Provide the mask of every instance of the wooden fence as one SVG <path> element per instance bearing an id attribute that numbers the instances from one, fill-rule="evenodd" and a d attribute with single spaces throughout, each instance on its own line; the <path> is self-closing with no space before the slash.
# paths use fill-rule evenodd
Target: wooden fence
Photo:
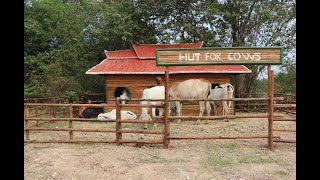
<path id="1" fill-rule="evenodd" d="M 236 112 L 262 112 L 268 110 L 268 101 L 243 101 L 235 104 L 236 108 L 235 107 Z M 274 97 L 283 97 L 284 99 L 285 100 L 275 102 L 275 104 L 279 104 L 277 103 L 284 104 L 296 104 L 296 96 L 294 95 L 280 93 L 276 93 L 275 92 Z M 294 108 L 289 106 L 285 108 L 281 108 L 277 106 L 275 106 L 275 111 L 286 112 L 284 113 L 291 114 L 295 114 L 295 110 L 291 110 Z M 264 93 L 256 93 L 248 95 L 248 97 L 253 98 L 257 98 L 268 97 L 268 95 Z"/>
<path id="2" fill-rule="evenodd" d="M 291 140 L 283 140 L 278 137 L 273 137 L 273 131 L 284 131 L 286 130 L 274 128 L 269 125 L 269 134 L 264 136 L 245 136 L 228 136 L 224 137 L 220 136 L 174 136 L 170 135 L 170 120 L 178 119 L 185 120 L 199 120 L 197 119 L 208 120 L 230 119 L 239 118 L 265 118 L 270 117 L 270 113 L 271 112 L 257 115 L 253 114 L 245 115 L 212 116 L 169 116 L 165 114 L 163 117 L 154 117 L 153 120 L 132 120 L 124 119 L 120 120 L 120 112 L 123 107 L 151 107 L 166 108 L 166 102 L 162 105 L 152 105 L 130 104 L 121 104 L 118 97 L 113 104 L 63 104 L 25 103 L 25 131 L 26 137 L 25 142 L 44 143 L 81 143 L 85 142 L 100 143 L 115 143 L 119 145 L 123 143 L 159 144 L 163 144 L 167 148 L 170 144 L 170 140 L 176 140 L 191 139 L 195 140 L 208 139 L 246 139 L 265 138 L 270 139 L 271 137 L 272 142 L 294 142 Z M 116 111 L 116 119 L 110 120 L 101 120 L 90 118 L 80 118 L 74 117 L 75 108 L 85 106 L 94 108 L 115 107 Z M 64 131 L 69 133 L 69 140 L 30 140 L 30 131 Z M 68 116 L 59 118 L 55 117 L 39 117 L 41 114 L 31 115 L 30 112 L 30 107 L 64 107 L 68 110 L 59 112 L 60 113 L 64 113 Z M 116 139 L 106 140 L 76 140 L 74 136 L 74 132 L 95 132 L 116 133 Z M 116 126 L 115 129 L 89 129 L 87 128 L 83 129 L 75 128 L 73 124 L 74 121 L 81 122 L 115 122 Z M 164 123 L 164 129 L 160 130 L 150 130 L 122 129 L 122 123 Z M 153 140 L 140 140 L 122 139 L 122 133 L 156 134 L 163 135 L 163 139 Z M 40 127 L 40 122 L 56 122 L 58 121 L 64 121 L 69 123 L 68 128 L 48 128 Z M 268 101 L 270 98 L 234 98 L 230 101 Z M 272 121 L 294 121 L 294 119 L 288 119 L 278 116 L 274 116 Z M 188 102 L 209 101 L 208 99 L 197 100 L 193 99 L 178 100 L 181 101 Z M 285 107 L 296 107 L 293 105 L 275 104 L 274 107 L 284 108 Z M 145 99 L 132 99 L 128 101 L 151 101 Z M 36 125 L 30 127 L 30 121 L 36 121 Z M 283 100 L 283 97 L 278 97 L 273 100 Z M 217 99 L 216 101 L 220 101 L 225 99 Z M 168 100 L 167 102 L 174 101 L 176 100 Z M 166 110 L 165 113 L 169 113 Z M 58 115 L 58 112 L 54 113 Z M 151 100 L 156 101 L 158 100 Z"/>

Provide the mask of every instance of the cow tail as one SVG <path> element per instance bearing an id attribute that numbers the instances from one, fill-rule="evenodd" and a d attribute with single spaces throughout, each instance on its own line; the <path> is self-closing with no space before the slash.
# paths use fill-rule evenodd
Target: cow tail
<path id="1" fill-rule="evenodd" d="M 208 99 L 211 93 L 212 84 L 210 82 L 209 85 L 209 89 L 207 97 Z"/>

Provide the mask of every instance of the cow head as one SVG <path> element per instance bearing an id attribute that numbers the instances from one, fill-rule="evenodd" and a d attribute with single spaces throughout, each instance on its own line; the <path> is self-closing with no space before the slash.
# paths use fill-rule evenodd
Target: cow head
<path id="1" fill-rule="evenodd" d="M 169 102 L 169 114 L 173 116 L 177 115 L 177 108 L 175 102 Z"/>
<path id="2" fill-rule="evenodd" d="M 111 119 L 106 113 L 100 113 L 97 118 L 98 119 L 100 120 Z"/>
<path id="3" fill-rule="evenodd" d="M 127 111 L 126 114 L 127 119 L 136 119 L 137 117 L 137 115 L 130 111 Z"/>

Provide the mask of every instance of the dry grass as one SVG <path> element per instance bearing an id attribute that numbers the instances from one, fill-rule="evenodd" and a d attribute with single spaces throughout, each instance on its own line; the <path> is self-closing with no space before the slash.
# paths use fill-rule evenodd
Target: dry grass
<path id="1" fill-rule="evenodd" d="M 88 144 L 84 143 L 76 144 L 56 144 L 52 143 L 42 144 L 31 143 L 25 144 L 25 179 L 160 179 L 277 179 L 296 179 L 296 144 L 275 143 L 275 151 L 270 151 L 267 147 L 267 139 L 247 139 L 237 140 L 221 139 L 219 140 L 170 140 L 170 149 L 164 149 L 162 145 L 148 145 L 137 147 L 133 144 L 124 144 L 120 146 L 113 144 Z M 170 124 L 170 136 L 225 136 L 248 135 L 267 135 L 267 118 L 257 119 L 235 119 L 228 122 L 220 121 L 210 121 L 208 125 L 203 123 L 197 124 L 191 121 Z M 30 132 L 30 139 L 58 139 L 69 140 L 68 132 Z M 75 139 L 115 139 L 115 133 L 74 132 Z M 80 128 L 98 128 L 115 129 L 115 123 L 76 122 L 73 127 Z M 123 139 L 162 139 L 163 135 L 123 134 Z M 275 122 L 274 127 L 295 129 L 296 122 Z M 143 124 L 123 124 L 122 129 L 143 129 Z M 277 132 L 274 134 L 286 138 L 295 138 L 296 133 L 289 133 Z M 48 123 L 41 126 L 46 127 L 67 127 L 67 124 L 59 123 Z M 159 124 L 157 129 L 164 128 Z"/>

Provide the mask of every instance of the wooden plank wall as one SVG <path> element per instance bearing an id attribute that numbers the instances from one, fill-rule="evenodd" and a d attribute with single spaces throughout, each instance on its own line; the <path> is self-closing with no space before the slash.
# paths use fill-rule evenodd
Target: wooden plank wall
<path id="1" fill-rule="evenodd" d="M 114 98 L 114 92 L 117 87 L 125 87 L 129 89 L 132 98 L 141 98 L 144 87 L 145 88 L 156 85 L 155 77 L 160 76 L 162 79 L 162 85 L 165 85 L 165 79 L 164 75 L 153 75 L 146 74 L 126 75 L 122 75 L 116 74 L 118 75 L 106 75 L 106 87 L 107 99 Z M 176 81 L 181 81 L 194 78 L 194 79 L 203 78 L 208 80 L 213 83 L 230 83 L 230 74 L 226 74 L 196 73 L 191 74 L 170 74 L 170 84 Z M 189 105 L 183 104 L 182 111 L 183 115 L 199 115 L 199 109 L 198 105 Z M 130 107 L 122 110 L 130 110 L 140 116 L 141 111 L 140 108 Z M 218 115 L 222 113 L 222 106 L 218 104 Z M 114 108 L 110 107 L 105 108 L 105 112 L 109 112 Z M 233 113 L 233 105 L 232 103 L 231 113 Z M 138 102 L 129 102 L 129 104 L 133 104 Z M 213 116 L 213 109 L 211 113 Z M 151 111 L 148 112 L 151 113 Z"/>

